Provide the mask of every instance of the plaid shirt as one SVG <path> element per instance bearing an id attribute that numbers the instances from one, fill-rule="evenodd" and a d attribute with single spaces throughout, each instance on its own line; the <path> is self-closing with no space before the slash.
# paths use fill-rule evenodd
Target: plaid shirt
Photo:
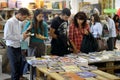
<path id="1" fill-rule="evenodd" d="M 90 29 L 90 28 L 87 23 L 84 29 L 80 29 L 74 26 L 76 25 L 72 24 L 69 26 L 69 38 L 75 45 L 78 50 L 80 50 L 83 37 L 83 36 L 85 33 L 84 32 L 85 30 L 89 31 Z"/>

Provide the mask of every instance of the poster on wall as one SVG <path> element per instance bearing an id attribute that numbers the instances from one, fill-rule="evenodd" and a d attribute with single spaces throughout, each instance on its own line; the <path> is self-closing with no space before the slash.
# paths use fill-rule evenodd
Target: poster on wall
<path id="1" fill-rule="evenodd" d="M 60 2 L 52 2 L 52 8 L 55 9 L 62 9 L 66 7 L 66 1 L 62 1 Z"/>
<path id="2" fill-rule="evenodd" d="M 92 4 L 92 5 L 95 11 L 96 10 L 98 14 L 99 16 L 101 13 L 100 14 L 101 10 L 101 5 L 99 4 Z"/>
<path id="3" fill-rule="evenodd" d="M 7 2 L 7 0 L 0 0 L 0 2 Z"/>
<path id="4" fill-rule="evenodd" d="M 89 18 L 91 14 L 91 10 L 93 9 L 93 6 L 88 2 L 80 2 L 79 5 L 79 11 L 82 11 L 86 13 Z"/>
<path id="5" fill-rule="evenodd" d="M 16 0 L 8 0 L 8 7 L 11 8 L 16 8 Z"/>

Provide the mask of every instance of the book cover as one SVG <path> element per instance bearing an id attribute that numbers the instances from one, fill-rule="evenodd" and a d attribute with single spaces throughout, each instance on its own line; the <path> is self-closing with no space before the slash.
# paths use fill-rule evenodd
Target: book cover
<path id="1" fill-rule="evenodd" d="M 91 72 L 76 72 L 76 74 L 83 78 L 85 78 L 96 77 L 97 75 Z"/>
<path id="2" fill-rule="evenodd" d="M 68 73 L 63 73 L 59 74 L 65 79 L 63 80 L 85 80 L 85 79 L 81 77 L 76 74 L 71 72 L 66 72 Z"/>
<path id="3" fill-rule="evenodd" d="M 58 67 L 49 67 L 48 71 L 51 72 L 64 72 L 64 71 L 60 66 Z"/>
<path id="4" fill-rule="evenodd" d="M 67 72 L 77 72 L 81 70 L 75 65 L 65 65 L 67 66 L 62 66 L 63 69 Z"/>

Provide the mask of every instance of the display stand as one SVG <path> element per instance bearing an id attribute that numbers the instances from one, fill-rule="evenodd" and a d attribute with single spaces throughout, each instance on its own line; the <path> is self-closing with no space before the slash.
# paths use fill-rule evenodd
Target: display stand
<path id="1" fill-rule="evenodd" d="M 89 65 L 94 65 L 98 63 L 100 63 L 98 67 L 98 70 L 95 66 L 91 66 L 91 67 L 87 65 L 88 63 L 85 61 L 88 59 L 86 59 L 81 56 L 80 57 L 78 56 L 73 55 L 75 56 L 70 55 L 72 56 L 69 55 L 68 57 L 64 57 L 50 56 L 44 56 L 41 58 L 30 57 L 30 59 L 28 56 L 27 61 L 29 63 L 31 67 L 29 68 L 31 68 L 30 71 L 31 69 L 30 75 L 31 73 L 30 80 L 32 80 L 33 79 L 32 70 L 33 67 L 36 67 L 36 77 L 33 77 L 37 80 L 41 79 L 46 80 L 66 80 L 66 77 L 65 78 L 64 74 L 66 75 L 66 72 L 68 75 L 68 71 L 70 73 L 72 73 L 76 75 L 80 78 L 82 79 L 78 79 L 74 78 L 74 80 L 85 80 L 83 79 L 88 80 L 120 80 L 120 78 L 112 74 L 109 74 L 114 72 L 111 70 L 118 69 L 120 68 L 116 65 L 120 63 L 119 62 L 118 60 L 117 63 L 115 59 L 111 60 L 110 59 L 105 61 L 106 60 L 102 61 L 98 61 L 89 63 Z M 82 75 L 85 75 L 83 76 L 87 75 L 90 77 L 82 77 L 77 74 L 77 73 L 81 73 L 82 72 L 89 72 L 89 74 L 86 73 Z M 102 70 L 106 70 L 107 72 L 102 71 Z M 67 80 L 71 80 L 68 78 L 67 76 Z M 70 77 L 74 76 L 72 75 L 70 76 L 68 77 Z M 91 75 L 96 75 L 94 76 L 89 76 Z M 100 66 L 103 66 L 101 69 Z M 57 59 L 57 63 L 56 61 Z M 79 62 L 80 61 L 82 62 Z"/>
<path id="2" fill-rule="evenodd" d="M 48 72 L 47 68 L 42 68 L 39 66 L 37 66 L 37 75 L 36 80 L 38 80 L 42 78 L 44 79 L 46 77 L 47 80 L 64 80 L 64 79 L 61 75 L 60 77 L 60 73 L 52 73 Z M 92 72 L 98 75 L 96 77 L 86 78 L 84 79 L 87 80 L 120 80 L 120 78 L 117 77 L 108 73 L 98 70 L 94 70 L 96 71 L 92 71 Z M 45 76 L 42 75 L 47 75 Z"/>
<path id="3" fill-rule="evenodd" d="M 98 69 L 104 71 L 108 73 L 115 74 L 116 73 L 120 73 L 120 61 L 105 61 L 101 62 L 89 63 L 89 65 L 94 65 L 98 67 Z"/>

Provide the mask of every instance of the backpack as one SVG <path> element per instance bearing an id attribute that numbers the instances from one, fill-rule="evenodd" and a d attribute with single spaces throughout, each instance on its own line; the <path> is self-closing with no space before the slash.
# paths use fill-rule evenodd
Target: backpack
<path id="1" fill-rule="evenodd" d="M 102 37 L 109 37 L 109 30 L 107 25 L 105 24 L 103 24 Z"/>
<path id="2" fill-rule="evenodd" d="M 98 47 L 98 45 L 97 40 L 93 37 L 92 33 L 87 34 L 89 35 L 84 35 L 83 38 L 80 50 L 82 53 L 87 53 L 88 55 L 89 52 L 93 52 L 97 51 Z"/>

